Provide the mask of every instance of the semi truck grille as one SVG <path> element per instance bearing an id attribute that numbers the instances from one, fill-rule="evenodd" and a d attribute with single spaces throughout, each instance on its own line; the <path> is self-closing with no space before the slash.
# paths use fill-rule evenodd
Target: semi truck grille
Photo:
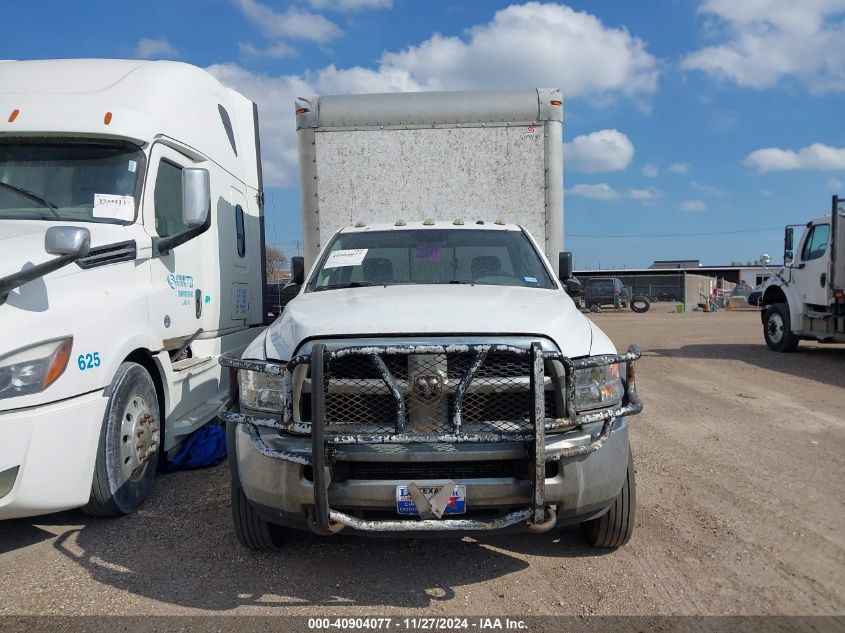
<path id="1" fill-rule="evenodd" d="M 326 434 L 391 434 L 397 431 L 416 434 L 436 434 L 456 431 L 475 433 L 530 432 L 533 401 L 530 386 L 530 356 L 498 351 L 482 356 L 469 352 L 456 351 L 443 353 L 407 354 L 373 353 L 333 357 L 327 361 L 323 384 Z M 547 417 L 557 413 L 555 393 L 551 378 L 546 377 L 545 400 Z"/>

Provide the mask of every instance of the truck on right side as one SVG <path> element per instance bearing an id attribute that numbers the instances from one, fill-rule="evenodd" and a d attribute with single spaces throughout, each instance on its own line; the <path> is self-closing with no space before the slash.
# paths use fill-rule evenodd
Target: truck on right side
<path id="1" fill-rule="evenodd" d="M 762 287 L 761 315 L 766 343 L 773 350 L 781 352 L 794 352 L 801 340 L 813 340 L 825 343 L 845 343 L 845 199 L 835 195 L 832 199 L 831 213 L 801 225 L 790 225 L 785 228 L 784 241 L 784 266 L 771 276 Z M 805 226 L 804 231 L 798 243 L 794 245 L 794 230 L 796 226 Z"/>

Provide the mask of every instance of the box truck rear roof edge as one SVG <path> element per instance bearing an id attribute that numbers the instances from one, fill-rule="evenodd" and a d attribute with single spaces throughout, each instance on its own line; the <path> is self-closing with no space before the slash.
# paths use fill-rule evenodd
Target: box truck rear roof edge
<path id="1" fill-rule="evenodd" d="M 487 92 L 456 91 L 409 93 L 390 93 L 359 95 L 330 95 L 298 100 L 296 106 L 298 112 L 297 127 L 353 127 L 409 125 L 463 124 L 562 121 L 562 98 L 559 89 L 533 89 L 517 91 Z"/>

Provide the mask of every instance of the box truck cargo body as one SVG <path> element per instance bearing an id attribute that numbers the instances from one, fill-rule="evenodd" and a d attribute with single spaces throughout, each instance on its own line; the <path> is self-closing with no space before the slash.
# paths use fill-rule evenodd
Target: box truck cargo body
<path id="1" fill-rule="evenodd" d="M 451 92 L 324 96 L 296 101 L 305 264 L 310 267 L 320 249 L 336 230 L 360 222 L 369 224 L 392 223 L 399 219 L 496 220 L 523 225 L 540 244 L 555 267 L 562 247 L 563 217 L 562 97 L 558 90 L 541 89 L 512 92 Z"/>
<path id="2" fill-rule="evenodd" d="M 227 387 L 227 377 L 216 362 L 221 353 L 241 350 L 262 328 L 263 254 L 261 185 L 257 110 L 251 101 L 223 86 L 207 72 L 183 63 L 110 60 L 0 62 L 0 436 L 0 518 L 20 517 L 82 506 L 98 516 L 131 512 L 150 490 L 160 452 L 174 450 L 187 435 L 213 418 Z"/>

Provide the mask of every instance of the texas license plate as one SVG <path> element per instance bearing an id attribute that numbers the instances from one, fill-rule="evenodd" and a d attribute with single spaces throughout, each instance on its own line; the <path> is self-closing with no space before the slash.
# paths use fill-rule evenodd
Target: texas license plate
<path id="1" fill-rule="evenodd" d="M 415 503 L 408 490 L 407 486 L 396 486 L 396 505 L 398 513 L 404 515 L 418 515 L 420 514 Z M 466 512 L 465 501 L 466 503 L 466 489 L 465 485 L 455 485 L 446 508 L 444 514 L 462 514 Z M 419 486 L 421 492 L 429 499 L 442 489 L 442 486 Z"/>

